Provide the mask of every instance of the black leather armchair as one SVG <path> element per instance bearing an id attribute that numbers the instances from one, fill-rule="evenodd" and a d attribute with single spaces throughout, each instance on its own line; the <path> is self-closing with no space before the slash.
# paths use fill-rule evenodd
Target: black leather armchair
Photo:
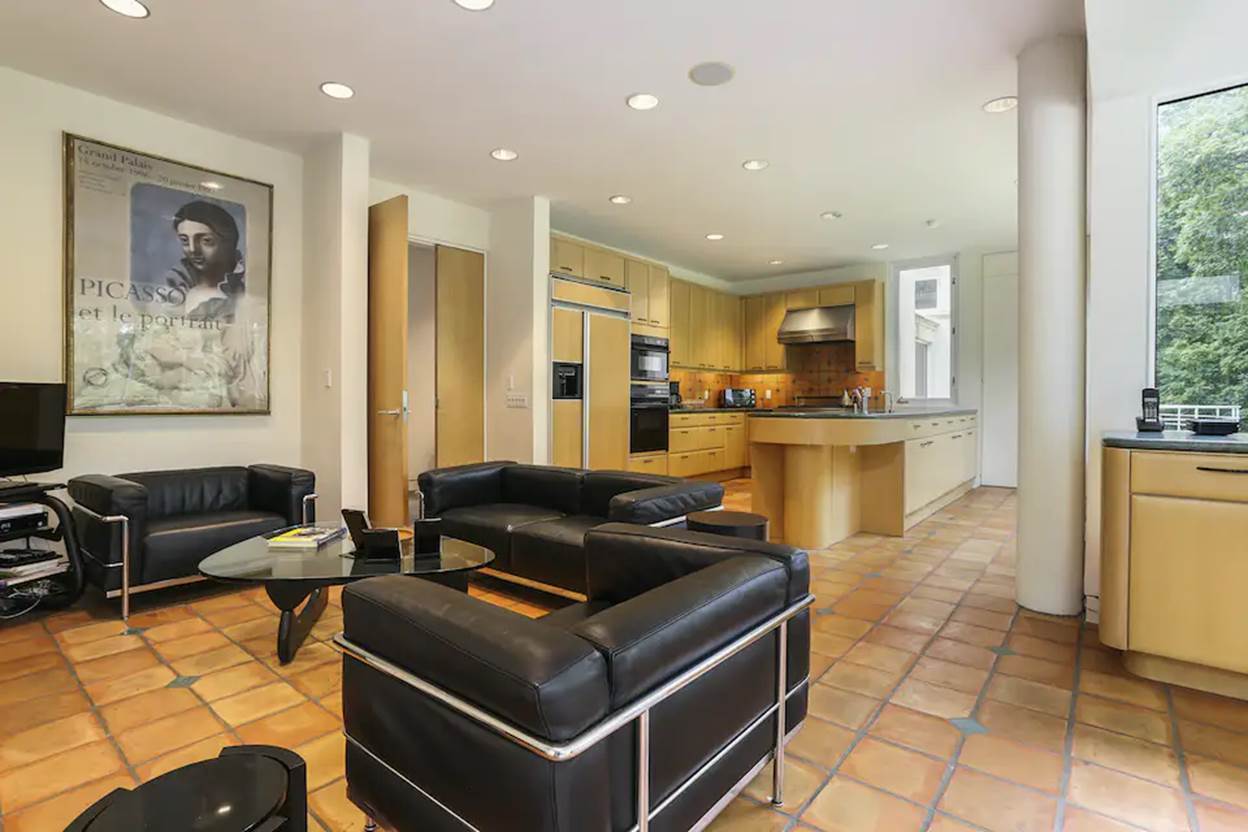
<path id="1" fill-rule="evenodd" d="M 70 479 L 68 486 L 87 581 L 103 589 L 109 597 L 122 596 L 123 617 L 128 617 L 129 593 L 198 579 L 198 564 L 208 555 L 253 536 L 314 519 L 315 477 L 311 471 L 275 465 L 244 466 L 131 473 L 116 476 L 86 475 Z"/>
<path id="2" fill-rule="evenodd" d="M 660 476 L 611 471 L 589 471 L 497 461 L 425 471 L 417 478 L 427 518 L 441 519 L 443 533 L 485 546 L 496 554 L 489 574 L 579 596 L 586 592 L 584 541 L 586 532 L 609 521 L 654 525 L 681 525 L 687 513 L 721 506 L 724 491 L 720 484 Z"/>
<path id="3" fill-rule="evenodd" d="M 685 831 L 708 821 L 774 757 L 805 718 L 809 679 L 809 570 L 806 553 L 790 547 L 691 532 L 611 523 L 586 533 L 589 600 L 534 620 L 429 582 L 392 577 L 363 580 L 343 591 L 344 631 L 336 640 L 344 650 L 343 698 L 348 795 L 364 812 L 397 830 L 525 830 L 529 832 Z"/>

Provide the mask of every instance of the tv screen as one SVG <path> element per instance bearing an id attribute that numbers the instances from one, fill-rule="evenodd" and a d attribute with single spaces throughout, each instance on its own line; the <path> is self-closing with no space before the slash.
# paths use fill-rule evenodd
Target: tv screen
<path id="1" fill-rule="evenodd" d="M 63 466 L 63 458 L 66 400 L 66 385 L 58 383 L 26 383 L 0 382 L 0 476 L 28 474 L 57 470 Z"/>

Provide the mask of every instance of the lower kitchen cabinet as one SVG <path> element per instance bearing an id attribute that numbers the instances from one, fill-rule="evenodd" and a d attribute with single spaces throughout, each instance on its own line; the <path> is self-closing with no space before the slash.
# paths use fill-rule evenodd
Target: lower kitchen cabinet
<path id="1" fill-rule="evenodd" d="M 727 469 L 747 467 L 749 463 L 747 435 L 745 423 L 738 425 L 729 425 L 724 427 L 725 466 Z"/>
<path id="2" fill-rule="evenodd" d="M 668 475 L 668 453 L 652 453 L 646 454 L 629 455 L 627 467 L 628 472 L 664 475 Z"/>
<path id="3" fill-rule="evenodd" d="M 974 478 L 977 473 L 977 439 L 973 428 L 961 427 L 947 432 L 907 440 L 905 444 L 905 463 L 904 488 L 905 514 L 910 515 Z"/>
<path id="4" fill-rule="evenodd" d="M 749 464 L 746 437 L 745 415 L 741 413 L 692 413 L 671 414 L 669 431 L 668 475 L 681 477 L 692 477 L 745 467 Z"/>

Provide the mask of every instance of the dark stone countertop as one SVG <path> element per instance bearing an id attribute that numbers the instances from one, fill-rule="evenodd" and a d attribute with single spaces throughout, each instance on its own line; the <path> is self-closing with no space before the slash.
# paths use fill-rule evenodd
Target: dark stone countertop
<path id="1" fill-rule="evenodd" d="M 1223 437 L 1197 435 L 1189 431 L 1178 431 L 1168 430 L 1161 433 L 1144 433 L 1133 431 L 1105 431 L 1102 436 L 1103 445 L 1107 447 L 1146 450 L 1244 454 L 1248 454 L 1248 433 L 1239 433 Z"/>
<path id="2" fill-rule="evenodd" d="M 679 414 L 721 412 L 755 414 L 768 411 L 764 408 L 749 408 L 731 407 L 731 408 L 707 406 L 683 406 L 672 407 L 669 412 Z"/>

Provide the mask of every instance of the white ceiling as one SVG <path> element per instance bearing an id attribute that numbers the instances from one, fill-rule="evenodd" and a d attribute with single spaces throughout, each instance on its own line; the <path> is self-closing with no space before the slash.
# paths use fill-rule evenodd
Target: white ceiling
<path id="1" fill-rule="evenodd" d="M 373 141 L 373 175 L 482 206 L 513 195 L 544 194 L 552 198 L 554 227 L 732 281 L 864 261 L 924 256 L 970 246 L 1014 246 L 1016 116 L 983 114 L 983 101 L 1016 91 L 1015 55 L 1027 41 L 1053 33 L 1083 31 L 1081 0 L 502 0 L 486 13 L 467 13 L 447 0 L 147 0 L 152 17 L 135 22 L 106 11 L 96 0 L 22 0 L 0 4 L 0 63 L 239 135 L 302 151 L 315 136 L 344 130 Z M 685 76 L 692 64 L 722 60 L 737 67 L 736 81 L 719 88 L 696 87 Z M 352 84 L 358 95 L 348 103 L 329 100 L 316 87 L 329 78 Z M 659 95 L 660 108 L 642 113 L 626 108 L 624 98 L 640 90 Z M 521 159 L 504 165 L 487 154 L 498 145 L 516 149 Z M 772 161 L 767 171 L 747 174 L 740 162 L 757 156 Z M 613 192 L 634 197 L 626 208 L 606 202 Z M 842 221 L 820 221 L 823 210 L 843 211 Z M 703 239 L 712 230 L 727 235 L 719 244 Z M 885 253 L 869 249 L 877 241 L 892 245 Z"/>

